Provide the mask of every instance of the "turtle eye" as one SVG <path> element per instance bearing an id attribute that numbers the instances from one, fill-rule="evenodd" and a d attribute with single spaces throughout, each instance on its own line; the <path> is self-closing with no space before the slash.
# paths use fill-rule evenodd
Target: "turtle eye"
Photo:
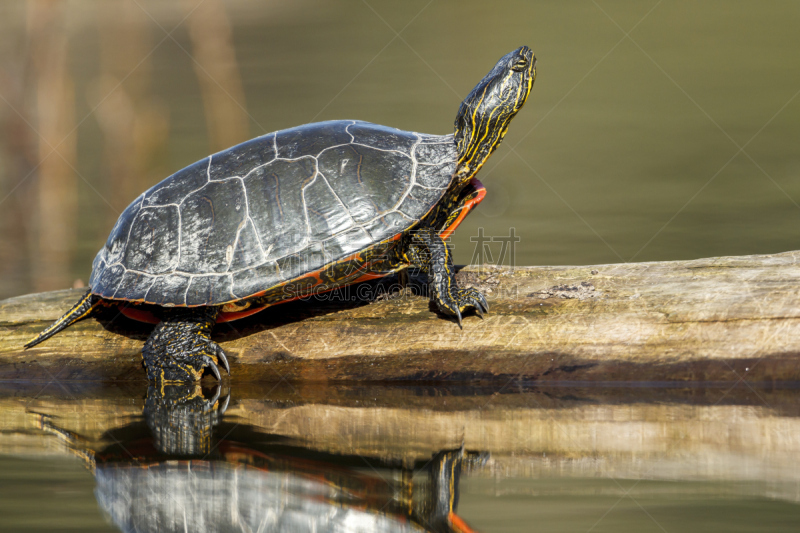
<path id="1" fill-rule="evenodd" d="M 524 71 L 527 67 L 528 66 L 528 62 L 526 59 L 522 58 L 522 59 L 517 60 L 512 67 L 512 70 L 518 72 Z"/>

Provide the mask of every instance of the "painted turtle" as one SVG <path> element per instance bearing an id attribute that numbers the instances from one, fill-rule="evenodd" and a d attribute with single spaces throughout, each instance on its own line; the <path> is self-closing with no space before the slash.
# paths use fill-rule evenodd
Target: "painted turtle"
<path id="1" fill-rule="evenodd" d="M 473 308 L 481 317 L 489 306 L 479 290 L 458 288 L 446 239 L 486 193 L 475 175 L 501 142 L 511 120 L 526 102 L 535 78 L 535 58 L 527 46 L 503 56 L 460 105 L 453 135 L 440 136 L 408 132 L 360 121 L 327 121 L 267 134 L 208 157 L 176 173 L 144 192 L 123 212 L 94 261 L 88 292 L 75 306 L 25 346 L 32 347 L 103 306 L 114 305 L 129 317 L 158 324 L 142 348 L 149 380 L 198 381 L 207 365 L 219 379 L 218 363 L 230 370 L 223 350 L 209 338 L 215 323 L 238 319 L 275 304 L 386 275 L 414 265 L 427 273 L 430 296 L 442 313 L 456 317 L 460 326 L 463 312 Z"/>

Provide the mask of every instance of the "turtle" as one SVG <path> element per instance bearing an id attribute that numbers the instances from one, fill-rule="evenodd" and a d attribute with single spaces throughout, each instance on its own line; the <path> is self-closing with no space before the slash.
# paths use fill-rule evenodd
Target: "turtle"
<path id="1" fill-rule="evenodd" d="M 412 265 L 427 274 L 428 294 L 441 314 L 454 318 L 462 328 L 462 317 L 470 310 L 482 317 L 489 307 L 484 295 L 475 288 L 461 288 L 456 281 L 452 253 L 446 239 L 487 193 L 475 176 L 506 135 L 509 124 L 526 101 L 534 83 L 536 59 L 531 49 L 525 45 L 503 56 L 460 104 L 451 135 L 422 134 L 356 120 L 336 120 L 308 124 L 263 135 L 203 159 L 173 174 L 140 195 L 121 214 L 102 249 L 95 256 L 86 294 L 69 310 L 24 347 L 30 348 L 106 306 L 116 306 L 127 317 L 156 324 L 141 350 L 149 381 L 199 381 L 206 367 L 220 380 L 219 364 L 230 374 L 226 354 L 211 338 L 213 325 L 246 317 L 270 306 L 400 272 Z"/>

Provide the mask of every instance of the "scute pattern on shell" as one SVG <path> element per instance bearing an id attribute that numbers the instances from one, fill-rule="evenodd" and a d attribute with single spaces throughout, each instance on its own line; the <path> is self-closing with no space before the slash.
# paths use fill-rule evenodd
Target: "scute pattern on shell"
<path id="1" fill-rule="evenodd" d="M 248 297 L 349 256 L 409 229 L 441 199 L 451 182 L 458 158 L 452 135 L 438 136 L 408 132 L 360 121 L 327 121 L 266 134 L 204 159 L 176 173 L 149 189 L 126 208 L 94 261 L 90 284 L 93 292 L 105 298 L 137 301 L 172 306 L 219 305 Z"/>
<path id="2" fill-rule="evenodd" d="M 425 533 L 425 529 L 400 514 L 381 514 L 351 505 L 336 503 L 342 492 L 350 489 L 316 476 L 293 473 L 291 460 L 278 457 L 268 463 L 278 462 L 278 466 L 261 469 L 246 463 L 233 463 L 196 459 L 185 461 L 165 461 L 152 464 L 131 465 L 116 463 L 102 463 L 97 465 L 95 473 L 97 487 L 95 492 L 98 505 L 122 532 L 160 532 L 208 531 L 243 532 L 264 531 L 276 533 L 312 531 L 322 533 L 349 531 L 377 531 L 391 533 Z M 346 483 L 364 483 L 345 471 L 336 480 L 344 479 Z"/>

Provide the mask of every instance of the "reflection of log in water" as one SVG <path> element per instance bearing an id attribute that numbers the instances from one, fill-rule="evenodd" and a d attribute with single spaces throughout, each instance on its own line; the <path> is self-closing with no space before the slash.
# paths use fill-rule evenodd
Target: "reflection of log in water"
<path id="1" fill-rule="evenodd" d="M 481 456 L 457 450 L 439 452 L 415 469 L 402 467 L 370 456 L 352 455 L 333 456 L 288 443 L 284 439 L 258 432 L 250 425 L 221 423 L 228 400 L 220 401 L 219 387 L 211 400 L 203 396 L 199 385 L 150 387 L 144 411 L 146 426 L 139 421 L 106 434 L 113 443 L 100 451 L 92 450 L 84 438 L 57 426 L 51 417 L 34 413 L 40 428 L 63 439 L 71 450 L 84 459 L 97 480 L 96 496 L 100 506 L 122 531 L 242 531 L 301 532 L 305 531 L 468 532 L 470 528 L 454 513 L 458 498 L 458 481 L 464 460 L 481 460 Z"/>
<path id="2" fill-rule="evenodd" d="M 76 157 L 75 106 L 74 86 L 68 67 L 68 38 L 65 26 L 64 3 L 56 1 L 28 0 L 28 41 L 30 45 L 30 79 L 36 97 L 34 126 L 39 137 L 39 165 L 37 191 L 38 205 L 33 211 L 36 238 L 30 247 L 32 272 L 35 290 L 47 290 L 70 286 L 70 262 L 76 239 L 77 195 Z"/>
<path id="3" fill-rule="evenodd" d="M 270 445 L 293 445 L 328 456 L 364 456 L 373 464 L 400 464 L 409 468 L 425 463 L 439 451 L 463 446 L 492 454 L 485 465 L 472 472 L 469 477 L 578 478 L 604 477 L 737 483 L 754 494 L 800 502 L 800 436 L 800 404 L 797 390 L 772 390 L 744 385 L 709 388 L 603 387 L 572 388 L 537 386 L 455 386 L 443 387 L 371 385 L 302 385 L 246 384 L 237 388 L 216 434 L 231 441 L 255 443 L 254 435 L 269 435 Z M 102 449 L 113 442 L 109 433 L 121 440 L 132 419 L 140 419 L 147 386 L 129 384 L 63 383 L 63 389 L 54 383 L 42 392 L 43 382 L 23 384 L 6 383 L 0 402 L 0 453 L 45 457 L 64 451 L 34 425 L 30 411 L 49 415 L 54 423 L 87 439 L 85 448 Z M 141 423 L 137 434 L 150 434 Z M 237 421 L 240 425 L 226 436 Z"/>

